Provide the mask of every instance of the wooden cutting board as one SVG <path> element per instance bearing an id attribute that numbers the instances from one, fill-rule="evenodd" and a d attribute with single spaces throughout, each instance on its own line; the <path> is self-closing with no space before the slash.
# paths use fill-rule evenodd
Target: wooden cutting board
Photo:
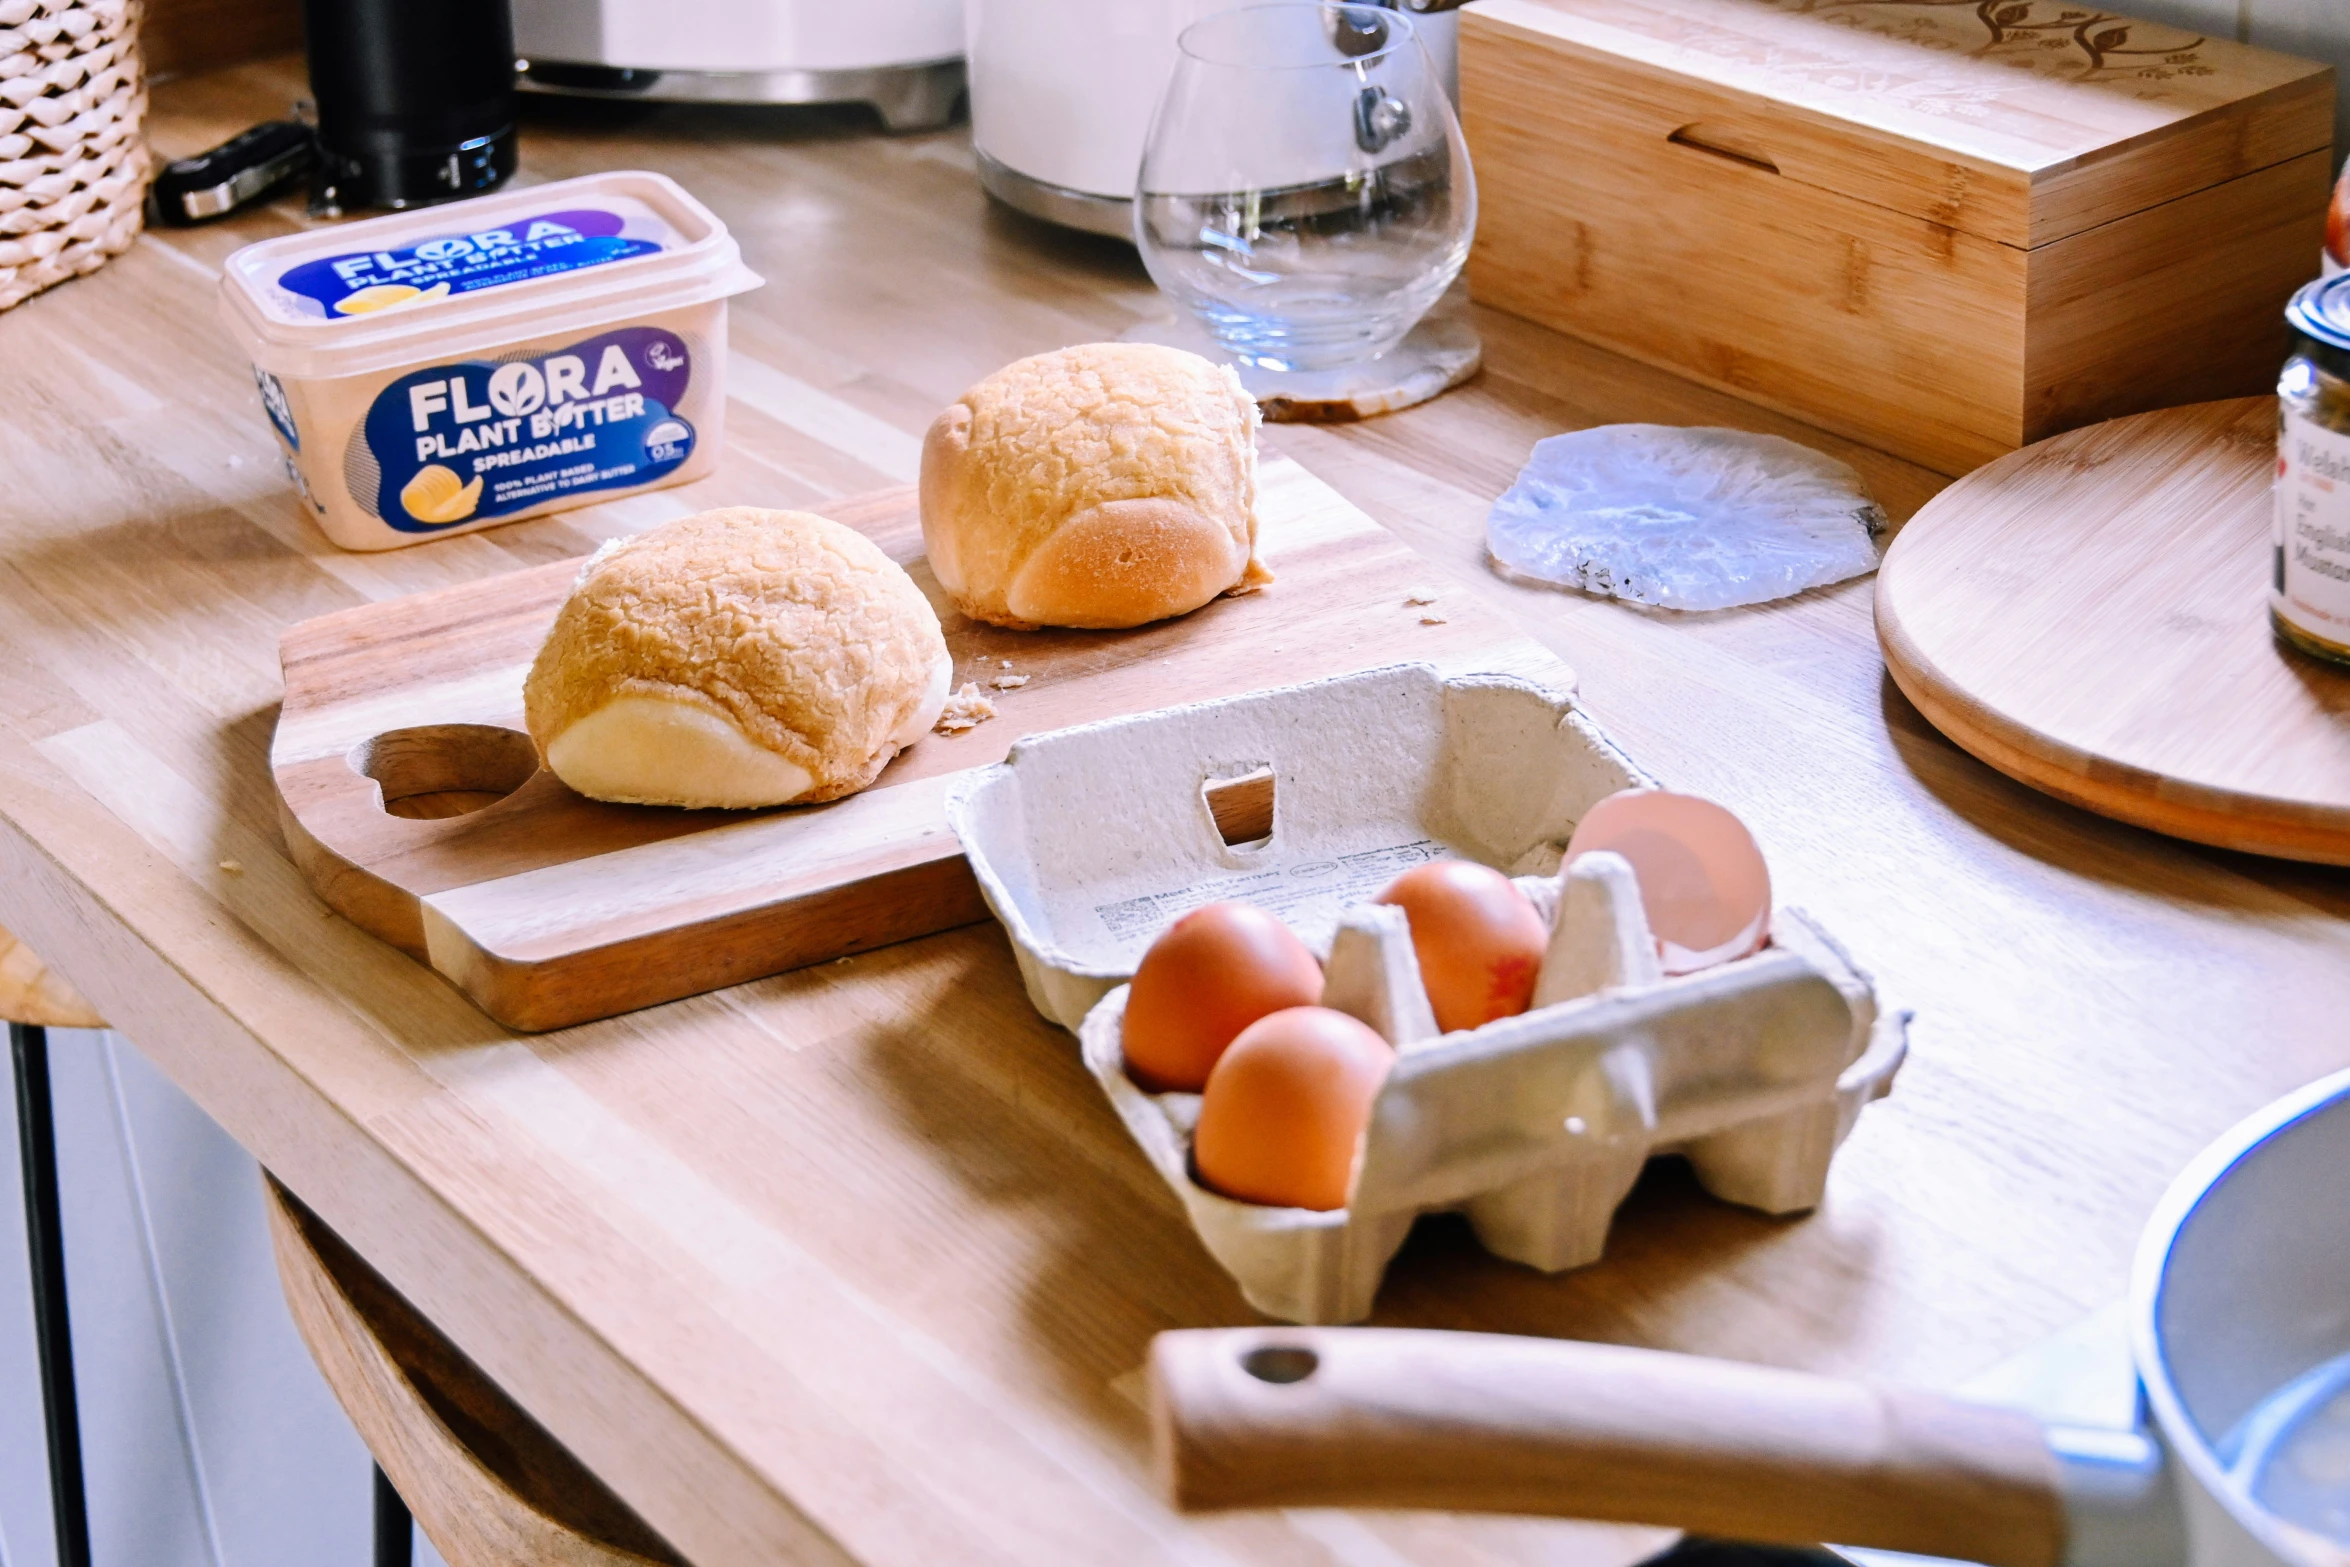
<path id="1" fill-rule="evenodd" d="M 939 611 L 960 683 L 1026 676 L 1015 689 L 989 690 L 1000 716 L 958 736 L 926 736 L 861 794 L 826 805 L 749 813 L 611 806 L 577 797 L 541 767 L 523 728 L 521 690 L 527 668 L 579 570 L 573 560 L 317 618 L 292 627 L 280 642 L 286 692 L 271 759 L 291 854 L 326 901 L 357 924 L 429 963 L 503 1024 L 535 1031 L 586 1021 L 981 920 L 987 913 L 942 811 L 954 775 L 999 761 L 1020 735 L 1414 659 L 1451 671 L 1502 670 L 1565 688 L 1573 677 L 1554 657 L 1463 590 L 1440 588 L 1438 571 L 1295 463 L 1275 459 L 1261 472 L 1260 552 L 1278 579 L 1262 593 L 1219 601 L 1185 618 L 1127 632 L 1014 632 L 970 622 L 952 610 L 924 563 L 914 491 L 902 488 L 827 508 L 904 563 Z"/>
<path id="2" fill-rule="evenodd" d="M 2012 777 L 2085 808 L 2170 835 L 2233 849 L 2329 864 L 2350 864 L 2350 673 L 2277 644 L 2268 625 L 2266 591 L 2273 564 L 2270 489 L 2276 461 L 2276 400 L 2263 396 L 2173 409 L 2093 425 L 2026 448 L 1963 477 L 1913 516 L 1887 553 L 1875 589 L 1876 622 L 1889 670 L 1904 693 L 1952 740 Z"/>

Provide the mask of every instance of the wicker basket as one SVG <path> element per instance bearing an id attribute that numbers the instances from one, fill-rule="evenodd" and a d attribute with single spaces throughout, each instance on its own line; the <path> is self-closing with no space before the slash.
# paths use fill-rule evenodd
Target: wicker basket
<path id="1" fill-rule="evenodd" d="M 0 0 L 0 311 L 65 278 L 91 271 L 129 246 L 139 232 L 148 158 L 140 128 L 147 103 L 136 41 L 139 7 L 135 0 Z"/>

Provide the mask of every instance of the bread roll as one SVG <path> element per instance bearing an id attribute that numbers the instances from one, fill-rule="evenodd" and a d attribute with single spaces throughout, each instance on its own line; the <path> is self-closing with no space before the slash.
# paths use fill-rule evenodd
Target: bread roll
<path id="1" fill-rule="evenodd" d="M 947 696 L 952 665 L 936 615 L 912 579 L 863 534 L 812 514 L 732 507 L 688 517 L 607 547 L 588 560 L 524 684 L 526 723 L 549 767 L 573 789 L 594 798 L 625 803 L 738 808 L 835 799 L 868 786 L 895 754 L 931 728 Z"/>
<path id="2" fill-rule="evenodd" d="M 1074 347 L 1018 361 L 977 384 L 936 419 L 925 440 L 921 468 L 922 525 L 932 571 L 959 608 L 974 619 L 1010 627 L 1123 628 L 1190 612 L 1224 593 L 1250 591 L 1272 579 L 1255 558 L 1255 405 L 1231 370 L 1181 350 L 1153 345 L 1104 343 Z"/>

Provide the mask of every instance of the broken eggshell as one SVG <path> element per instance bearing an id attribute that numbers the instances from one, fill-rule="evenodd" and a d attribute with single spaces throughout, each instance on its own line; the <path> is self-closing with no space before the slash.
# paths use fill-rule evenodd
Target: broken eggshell
<path id="1" fill-rule="evenodd" d="M 1494 569 L 1503 576 L 1680 610 L 1718 609 L 1766 602 L 1875 571 L 1886 518 L 1849 465 L 1783 438 L 1727 429 L 1626 424 L 1597 427 L 1540 440 L 1514 484 L 1492 505 L 1487 522 L 1487 547 Z"/>
<path id="2" fill-rule="evenodd" d="M 1568 866 L 1595 852 L 1619 856 L 1630 865 L 1665 975 L 1684 974 L 1749 955 L 1761 947 L 1769 931 L 1772 897 L 1767 864 L 1751 833 L 1733 813 L 1712 801 L 1667 791 L 1632 789 L 1612 794 L 1593 805 L 1576 825 L 1565 856 Z"/>

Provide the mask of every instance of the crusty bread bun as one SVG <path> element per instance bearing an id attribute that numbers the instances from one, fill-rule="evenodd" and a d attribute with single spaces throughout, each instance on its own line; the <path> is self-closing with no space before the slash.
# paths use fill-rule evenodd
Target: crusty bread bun
<path id="1" fill-rule="evenodd" d="M 1021 630 L 1043 626 L 1120 629 L 1189 612 L 1224 593 L 1250 591 L 1272 579 L 1255 558 L 1255 405 L 1233 372 L 1192 353 L 1157 345 L 1104 343 L 1068 348 L 1015 362 L 978 383 L 938 417 L 925 439 L 921 467 L 922 525 L 932 571 L 959 608 L 973 618 Z"/>
<path id="2" fill-rule="evenodd" d="M 592 798 L 627 803 L 739 808 L 834 799 L 867 787 L 892 757 L 932 727 L 947 697 L 952 665 L 935 612 L 911 578 L 863 534 L 815 515 L 742 507 L 702 512 L 606 547 L 586 562 L 524 684 L 526 723 L 549 767 L 573 789 Z"/>

